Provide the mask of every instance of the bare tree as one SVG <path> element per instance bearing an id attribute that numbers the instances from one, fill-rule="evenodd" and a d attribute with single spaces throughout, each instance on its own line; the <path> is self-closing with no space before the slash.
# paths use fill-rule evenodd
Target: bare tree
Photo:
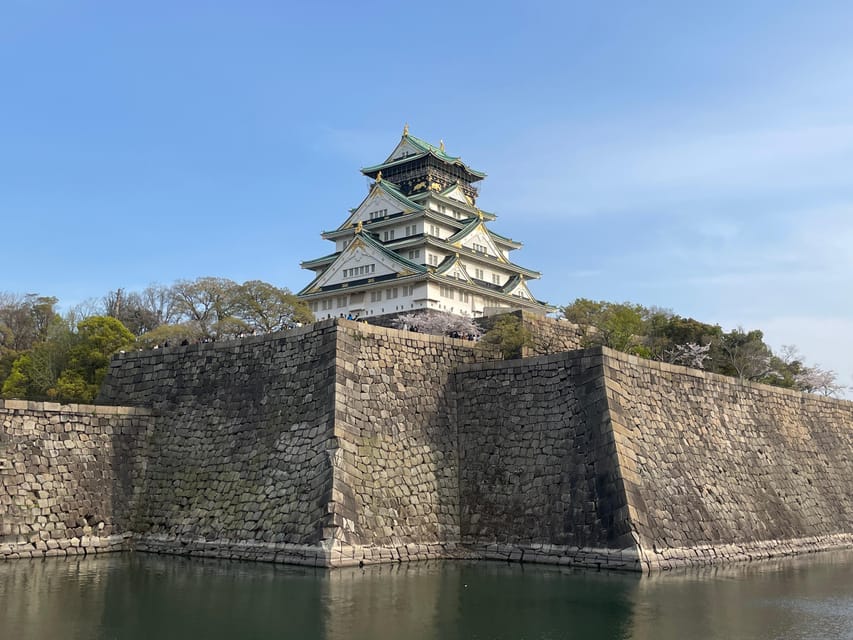
<path id="1" fill-rule="evenodd" d="M 742 379 L 749 380 L 759 380 L 770 375 L 780 375 L 774 370 L 773 361 L 773 355 L 770 349 L 763 341 L 763 333 L 759 330 L 754 330 L 747 333 L 739 327 L 729 333 L 722 336 L 719 345 L 719 350 L 724 360 L 724 365 L 729 368 L 731 373 Z"/>
<path id="2" fill-rule="evenodd" d="M 692 342 L 680 345 L 676 345 L 665 352 L 664 357 L 665 361 L 670 363 L 682 365 L 698 369 L 705 369 L 705 362 L 711 358 L 709 353 L 711 346 L 710 342 L 705 345 L 700 345 Z"/>
<path id="3" fill-rule="evenodd" d="M 223 333 L 232 334 L 234 326 L 232 320 L 236 307 L 236 296 L 239 286 L 233 281 L 225 278 L 203 277 L 193 281 L 183 280 L 177 281 L 171 289 L 173 298 L 173 306 L 180 316 L 196 326 L 202 337 L 217 337 Z"/>

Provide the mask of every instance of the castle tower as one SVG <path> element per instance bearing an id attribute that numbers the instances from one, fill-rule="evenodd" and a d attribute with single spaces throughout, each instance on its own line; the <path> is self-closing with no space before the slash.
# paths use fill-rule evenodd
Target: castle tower
<path id="1" fill-rule="evenodd" d="M 335 253 L 301 263 L 301 267 L 315 271 L 315 277 L 298 295 L 308 303 L 318 319 L 349 315 L 363 317 L 428 309 L 479 318 L 493 310 L 523 309 L 543 314 L 550 308 L 532 296 L 526 281 L 539 278 L 539 273 L 511 262 L 510 252 L 521 247 L 521 243 L 493 232 L 487 225 L 497 217 L 476 207 L 477 189 L 474 185 L 486 175 L 469 167 L 458 158 L 446 154 L 443 142 L 437 147 L 409 134 L 407 125 L 399 143 L 383 163 L 360 170 L 373 181 L 367 196 L 337 229 L 321 233 L 323 238 L 335 243 Z"/>

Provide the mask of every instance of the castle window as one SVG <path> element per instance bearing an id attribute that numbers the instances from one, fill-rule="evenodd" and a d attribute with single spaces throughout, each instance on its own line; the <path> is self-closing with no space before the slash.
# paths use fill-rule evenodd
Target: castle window
<path id="1" fill-rule="evenodd" d="M 346 279 L 365 276 L 371 274 L 375 272 L 375 262 L 374 264 L 364 265 L 361 266 L 343 270 L 343 277 Z"/>
<path id="2" fill-rule="evenodd" d="M 475 278 L 481 280 L 485 279 L 484 278 L 484 273 L 482 269 L 476 268 L 475 269 Z"/>
<path id="3" fill-rule="evenodd" d="M 488 254 L 488 248 L 484 245 L 476 243 L 473 243 L 473 250 L 478 253 Z"/>
<path id="4" fill-rule="evenodd" d="M 341 296 L 337 298 L 337 307 L 340 308 L 345 307 L 347 304 L 347 296 Z"/>
<path id="5" fill-rule="evenodd" d="M 383 236 L 383 241 L 387 242 L 390 240 L 394 240 L 395 234 L 395 230 L 391 229 L 393 230 L 388 230 L 384 231 Z"/>
<path id="6" fill-rule="evenodd" d="M 408 258 L 411 259 L 416 259 L 420 257 L 420 249 L 413 249 L 415 250 L 410 250 L 408 253 Z"/>
<path id="7" fill-rule="evenodd" d="M 370 298 L 371 302 L 377 302 L 381 301 L 382 297 L 382 291 L 380 290 L 375 290 L 370 292 Z"/>
<path id="8" fill-rule="evenodd" d="M 469 302 L 469 296 L 468 292 L 460 291 L 460 301 L 467 303 Z"/>
<path id="9" fill-rule="evenodd" d="M 370 212 L 369 216 L 371 220 L 374 220 L 386 217 L 387 215 L 387 209 L 381 209 Z"/>
<path id="10" fill-rule="evenodd" d="M 397 287 L 393 287 L 386 290 L 386 299 L 396 299 L 398 296 L 398 289 Z"/>
<path id="11" fill-rule="evenodd" d="M 492 283 L 497 284 L 501 284 L 501 279 L 499 274 L 493 273 L 492 276 Z"/>
<path id="12" fill-rule="evenodd" d="M 434 254 L 428 254 L 428 262 L 430 265 L 434 265 L 434 266 L 439 264 L 439 256 L 438 256 Z"/>
<path id="13" fill-rule="evenodd" d="M 418 225 L 415 224 L 411 225 L 407 225 L 405 228 L 405 236 L 409 236 L 417 234 L 417 226 Z"/>

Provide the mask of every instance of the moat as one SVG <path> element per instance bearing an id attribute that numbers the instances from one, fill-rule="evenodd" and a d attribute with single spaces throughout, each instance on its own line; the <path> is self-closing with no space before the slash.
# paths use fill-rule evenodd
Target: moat
<path id="1" fill-rule="evenodd" d="M 5 638 L 28 639 L 243 638 L 358 639 L 598 639 L 834 639 L 853 638 L 853 551 L 837 551 L 791 559 L 646 576 L 501 563 L 427 562 L 330 571 L 268 564 L 169 557 L 146 554 L 110 554 L 74 559 L 55 558 L 0 563 L 0 620 Z"/>

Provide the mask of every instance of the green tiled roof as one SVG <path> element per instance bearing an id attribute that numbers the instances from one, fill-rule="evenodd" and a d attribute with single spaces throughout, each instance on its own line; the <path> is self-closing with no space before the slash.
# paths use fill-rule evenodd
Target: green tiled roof
<path id="1" fill-rule="evenodd" d="M 362 239 L 368 245 L 377 249 L 395 261 L 418 273 L 424 273 L 428 271 L 427 267 L 421 264 L 411 261 L 395 252 L 388 249 L 379 241 L 375 239 L 368 233 L 362 233 L 357 236 Z"/>
<path id="2" fill-rule="evenodd" d="M 458 254 L 452 254 L 445 257 L 445 258 L 435 269 L 435 274 L 444 274 L 460 262 L 460 258 Z M 463 267 L 462 271 L 465 275 L 465 281 L 470 282 L 470 278 Z"/>
<path id="3" fill-rule="evenodd" d="M 372 173 L 400 163 L 418 159 L 430 154 L 441 160 L 450 164 L 456 164 L 462 167 L 472 175 L 481 178 L 485 178 L 486 174 L 482 172 L 474 170 L 463 163 L 460 157 L 451 156 L 444 151 L 442 151 L 440 147 L 427 142 L 421 139 L 406 133 L 403 137 L 412 144 L 415 148 L 420 150 L 420 153 L 408 156 L 369 167 L 362 168 L 361 171 L 366 174 Z"/>
<path id="4" fill-rule="evenodd" d="M 493 264 L 502 268 L 516 271 L 525 275 L 525 277 L 532 279 L 537 279 L 541 277 L 541 273 L 509 261 L 505 262 L 500 261 L 495 257 L 472 251 L 474 250 L 464 247 L 457 247 L 447 241 L 434 237 L 427 237 L 426 242 L 452 252 L 458 252 L 468 257 L 475 258 L 489 264 Z"/>
<path id="5" fill-rule="evenodd" d="M 325 262 L 333 262 L 341 252 L 336 252 L 331 254 L 317 258 L 305 261 L 303 261 L 300 265 L 301 268 L 310 268 L 310 265 L 314 265 L 321 264 Z"/>
<path id="6" fill-rule="evenodd" d="M 376 249 L 400 265 L 418 274 L 423 274 L 429 271 L 427 267 L 421 264 L 413 262 L 388 249 L 380 242 L 372 237 L 371 233 L 363 232 L 357 235 L 365 244 Z M 313 288 L 315 284 L 328 270 L 332 265 L 319 274 L 296 295 L 306 295 Z M 338 254 L 333 264 L 343 256 L 352 245 Z M 303 264 L 303 269 L 305 264 L 309 264 L 323 258 L 309 261 Z"/>
<path id="7" fill-rule="evenodd" d="M 377 183 L 384 191 L 405 205 L 418 210 L 424 210 L 424 206 L 413 201 L 401 192 L 396 185 L 385 180 L 382 180 Z"/>
<path id="8" fill-rule="evenodd" d="M 392 183 L 386 180 L 382 180 L 374 184 L 381 190 L 399 202 L 406 207 L 419 211 L 424 211 L 425 206 L 413 201 L 406 196 Z M 341 226 L 336 230 L 339 231 L 349 228 L 351 225 L 350 220 L 354 214 L 370 196 L 371 191 L 358 207 L 350 210 L 350 214 Z"/>
<path id="9" fill-rule="evenodd" d="M 522 245 L 522 243 L 514 240 L 505 236 L 498 234 L 490 229 L 486 228 L 491 237 L 499 242 L 503 242 L 516 248 L 520 248 Z"/>
<path id="10" fill-rule="evenodd" d="M 506 284 L 502 287 L 502 291 L 507 294 L 518 285 L 521 280 L 520 276 L 514 275 L 507 280 Z"/>
<path id="11" fill-rule="evenodd" d="M 450 242 L 460 241 L 476 229 L 483 222 L 478 218 L 469 218 L 465 223 L 465 227 L 447 239 Z M 503 243 L 512 247 L 519 248 L 521 244 L 509 238 L 500 235 L 494 232 L 484 225 L 483 225 L 485 232 L 497 243 Z"/>

